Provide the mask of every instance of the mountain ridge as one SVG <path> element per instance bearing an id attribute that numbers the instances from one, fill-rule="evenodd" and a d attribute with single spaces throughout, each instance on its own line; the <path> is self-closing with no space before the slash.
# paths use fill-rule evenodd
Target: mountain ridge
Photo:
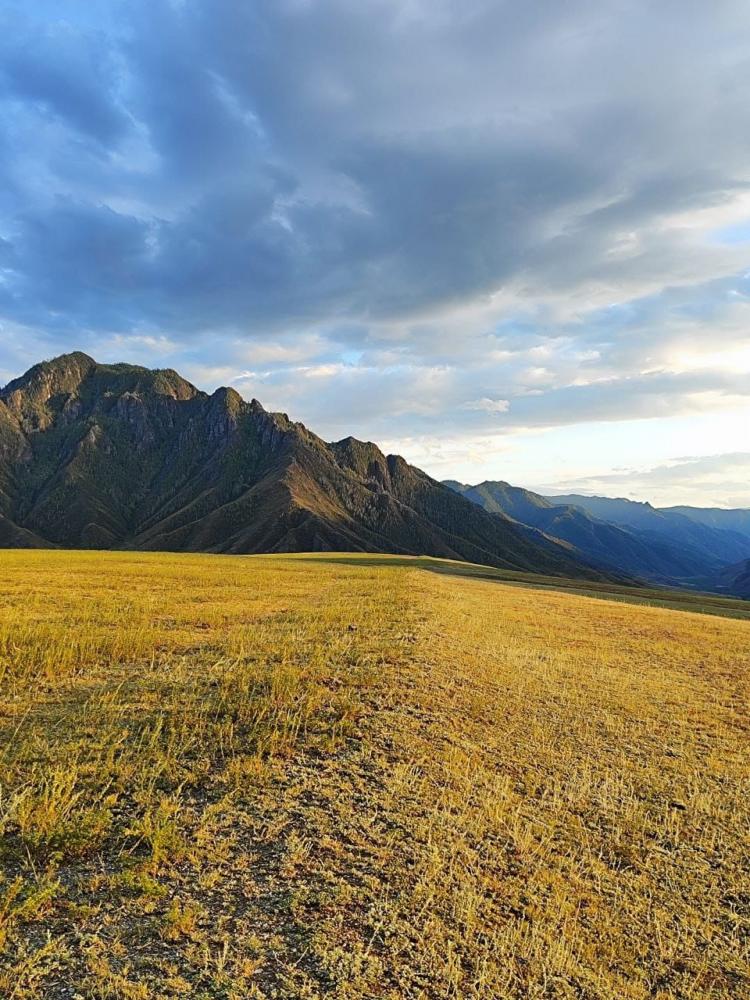
<path id="1" fill-rule="evenodd" d="M 601 519 L 631 529 L 637 529 L 653 540 L 665 536 L 676 542 L 700 553 L 708 560 L 718 559 L 724 566 L 738 561 L 748 554 L 748 543 L 750 537 L 731 528 L 719 528 L 671 508 L 658 508 L 647 502 L 634 501 L 623 498 L 611 498 L 573 494 L 566 494 L 551 498 L 558 502 L 576 506 Z M 691 508 L 695 514 L 701 509 Z"/>
<path id="2" fill-rule="evenodd" d="M 490 512 L 502 513 L 542 530 L 550 536 L 569 542 L 590 561 L 602 567 L 614 567 L 645 580 L 662 585 L 735 592 L 742 596 L 733 580 L 741 580 L 742 559 L 750 555 L 750 536 L 690 519 L 680 513 L 664 512 L 648 503 L 629 501 L 621 498 L 583 497 L 576 495 L 543 496 L 502 481 L 485 481 L 473 486 L 446 479 L 445 484 Z"/>
<path id="3" fill-rule="evenodd" d="M 125 364 L 103 365 L 79 351 L 36 365 L 0 390 L 0 545 L 154 549 L 226 552 L 344 550 L 437 555 L 506 568 L 594 578 L 615 578 L 583 560 L 572 548 L 508 518 L 486 514 L 398 456 L 384 454 L 374 444 L 349 437 L 329 444 L 285 414 L 266 411 L 257 400 L 246 402 L 234 389 L 223 387 L 208 395 L 170 369 L 151 369 Z"/>

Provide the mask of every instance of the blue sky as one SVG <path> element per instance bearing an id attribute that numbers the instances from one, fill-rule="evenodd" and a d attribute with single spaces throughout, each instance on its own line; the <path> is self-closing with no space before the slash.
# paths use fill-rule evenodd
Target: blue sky
<path id="1" fill-rule="evenodd" d="M 399 452 L 437 477 L 500 478 L 549 491 L 607 492 L 665 503 L 750 505 L 750 8 L 744 0 L 624 2 L 469 0 L 101 0 L 18 3 L 0 0 L 0 383 L 42 358 L 79 348 L 98 358 L 174 367 L 205 389 L 228 383 L 332 439 L 353 433 Z"/>

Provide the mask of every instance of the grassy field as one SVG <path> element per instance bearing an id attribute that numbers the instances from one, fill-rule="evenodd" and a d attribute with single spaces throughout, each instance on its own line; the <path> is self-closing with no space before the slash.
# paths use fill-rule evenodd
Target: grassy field
<path id="1" fill-rule="evenodd" d="M 2 998 L 350 998 L 572 998 L 628 1000 L 750 997 L 750 719 L 748 701 L 750 622 L 740 619 L 747 606 L 691 595 L 673 600 L 711 615 L 648 605 L 670 603 L 669 595 L 615 590 L 595 596 L 567 592 L 559 581 L 503 580 L 490 571 L 432 560 L 336 556 L 250 557 L 5 551 L 0 556 L 0 992 Z"/>

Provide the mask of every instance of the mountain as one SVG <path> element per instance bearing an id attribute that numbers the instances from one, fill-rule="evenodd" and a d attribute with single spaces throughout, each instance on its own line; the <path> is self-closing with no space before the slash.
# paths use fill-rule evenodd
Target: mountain
<path id="1" fill-rule="evenodd" d="M 661 509 L 664 513 L 681 515 L 700 524 L 719 529 L 732 531 L 750 538 L 750 509 L 699 508 L 688 506 L 676 506 Z"/>
<path id="2" fill-rule="evenodd" d="M 502 481 L 485 481 L 474 486 L 459 483 L 453 480 L 443 480 L 444 484 L 482 507 L 490 513 L 504 514 L 522 523 L 539 527 L 536 521 L 545 522 L 545 513 L 552 508 L 552 504 L 543 497 L 528 490 L 514 486 Z"/>
<path id="3" fill-rule="evenodd" d="M 222 388 L 208 396 L 171 370 L 151 370 L 126 364 L 104 365 L 79 352 L 38 364 L 0 391 L 0 545 L 181 550 L 243 553 L 318 550 L 418 553 L 466 560 L 504 568 L 601 579 L 603 573 L 577 557 L 571 547 L 502 516 L 490 515 L 395 455 L 385 456 L 375 445 L 350 438 L 329 444 L 283 414 L 268 412 L 255 400 L 247 404 L 233 389 Z"/>
<path id="4" fill-rule="evenodd" d="M 741 552 L 750 557 L 750 540 L 722 530 L 698 525 L 679 516 L 665 516 L 650 505 L 614 500 L 609 507 L 605 498 L 579 498 L 595 501 L 588 510 L 584 505 L 557 501 L 579 499 L 570 497 L 546 497 L 504 482 L 485 482 L 472 486 L 446 480 L 447 485 L 489 512 L 504 514 L 569 544 L 584 558 L 603 567 L 613 568 L 654 583 L 714 589 L 725 589 L 719 578 L 726 565 L 725 552 Z M 675 538 L 662 526 L 662 521 L 674 524 Z M 596 515 L 595 511 L 607 511 L 613 520 L 608 520 Z M 616 517 L 631 521 L 629 525 L 614 522 Z"/>
<path id="5" fill-rule="evenodd" d="M 750 558 L 732 566 L 726 567 L 721 573 L 719 578 L 721 587 L 731 595 L 750 600 Z"/>
<path id="6" fill-rule="evenodd" d="M 669 508 L 655 508 L 651 504 L 619 498 L 594 497 L 570 494 L 548 497 L 552 503 L 573 505 L 597 518 L 619 526 L 637 530 L 642 538 L 653 541 L 666 540 L 685 547 L 686 551 L 703 559 L 708 569 L 713 566 L 716 570 L 750 556 L 750 543 L 747 536 L 733 529 L 714 526 Z"/>

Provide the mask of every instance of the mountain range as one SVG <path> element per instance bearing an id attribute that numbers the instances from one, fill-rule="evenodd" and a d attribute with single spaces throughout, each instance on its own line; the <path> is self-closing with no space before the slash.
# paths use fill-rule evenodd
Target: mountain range
<path id="1" fill-rule="evenodd" d="M 684 507 L 656 508 L 650 504 L 624 499 L 577 495 L 543 496 L 501 481 L 486 481 L 476 485 L 468 485 L 448 480 L 445 484 L 489 512 L 508 516 L 569 544 L 583 557 L 602 568 L 614 568 L 653 584 L 726 592 L 750 597 L 750 511 Z"/>
<path id="2" fill-rule="evenodd" d="M 350 437 L 328 443 L 282 413 L 267 412 L 257 400 L 247 402 L 231 387 L 203 393 L 171 369 L 154 370 L 127 364 L 99 364 L 84 353 L 75 352 L 38 364 L 0 390 L 0 546 L 139 549 L 244 553 L 329 550 L 425 554 L 515 570 L 583 578 L 707 589 L 750 597 L 750 511 L 677 507 L 661 509 L 627 500 L 574 495 L 546 497 L 501 481 L 468 486 L 451 480 L 441 484 L 396 455 L 385 455 L 375 444 Z"/>
<path id="3" fill-rule="evenodd" d="M 248 403 L 233 389 L 222 388 L 208 396 L 171 370 L 153 370 L 125 364 L 104 365 L 79 352 L 38 364 L 0 390 L 0 545 L 204 551 L 242 553 L 323 550 L 427 554 L 510 569 L 596 579 L 623 579 L 623 574 L 596 566 L 566 543 L 504 515 L 490 514 L 396 456 L 385 456 L 374 444 L 350 438 L 329 444 L 283 414 L 267 412 L 256 399 Z"/>

